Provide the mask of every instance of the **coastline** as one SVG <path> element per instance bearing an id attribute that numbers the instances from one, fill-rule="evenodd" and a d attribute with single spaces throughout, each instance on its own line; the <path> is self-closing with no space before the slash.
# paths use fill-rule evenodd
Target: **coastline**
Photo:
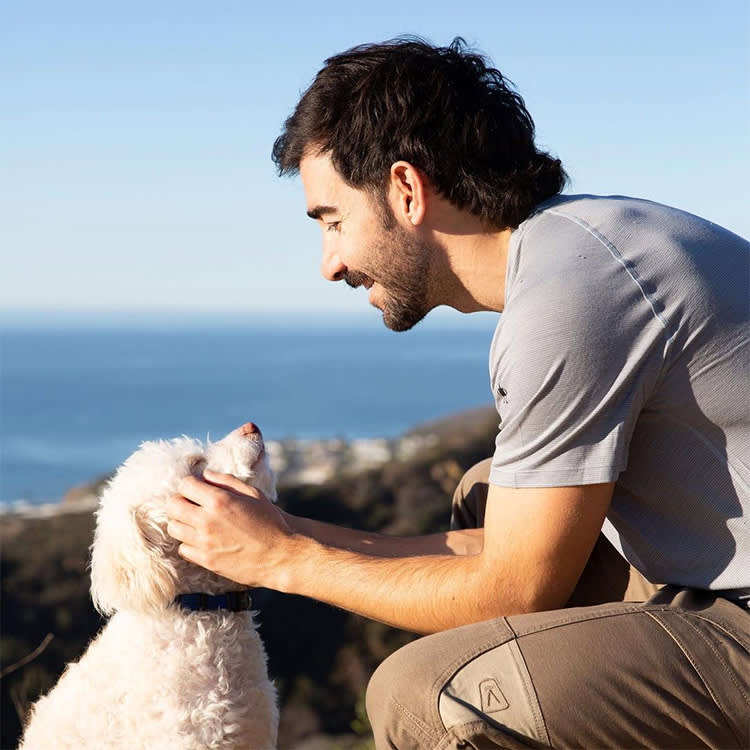
<path id="1" fill-rule="evenodd" d="M 311 441 L 327 441 L 326 453 L 336 452 L 335 439 L 393 440 L 437 414 L 448 414 L 491 401 L 486 374 L 486 352 L 491 336 L 478 325 L 455 331 L 434 325 L 401 335 L 369 326 L 356 327 L 347 320 L 324 328 L 310 320 L 295 329 L 280 321 L 272 328 L 253 323 L 232 327 L 216 324 L 195 330 L 185 326 L 171 330 L 123 325 L 117 329 L 102 319 L 101 326 L 58 330 L 51 324 L 32 330 L 2 331 L 4 400 L 0 513 L 58 503 L 73 486 L 85 484 L 116 469 L 142 441 L 183 435 L 217 438 L 248 419 L 262 426 L 267 441 L 300 442 L 300 450 L 309 454 Z M 214 362 L 232 362 L 232 367 L 215 367 Z M 383 451 L 373 443 L 367 454 Z"/>
<path id="2" fill-rule="evenodd" d="M 416 426 L 402 435 L 394 438 L 325 438 L 321 439 L 289 438 L 282 440 L 267 440 L 266 446 L 279 488 L 309 485 L 321 485 L 334 479 L 350 476 L 381 467 L 390 462 L 408 462 L 465 429 L 465 425 L 491 419 L 494 412 L 493 407 L 478 407 L 456 413 Z M 21 499 L 0 502 L 0 520 L 13 518 L 26 519 L 48 518 L 62 514 L 89 511 L 96 507 L 101 489 L 116 470 L 113 466 L 112 471 L 71 487 L 59 498 L 38 502 Z"/>

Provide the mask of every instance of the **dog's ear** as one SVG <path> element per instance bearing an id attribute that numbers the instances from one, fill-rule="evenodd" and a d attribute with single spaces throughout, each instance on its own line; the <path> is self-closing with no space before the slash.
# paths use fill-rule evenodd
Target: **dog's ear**
<path id="1" fill-rule="evenodd" d="M 166 517 L 154 502 L 138 506 L 125 506 L 106 496 L 106 489 L 97 516 L 97 524 L 91 558 L 91 594 L 94 605 L 99 612 L 108 616 L 117 610 L 128 609 L 142 611 L 163 609 L 175 598 L 177 591 L 177 572 L 175 565 L 177 543 L 166 532 Z"/>

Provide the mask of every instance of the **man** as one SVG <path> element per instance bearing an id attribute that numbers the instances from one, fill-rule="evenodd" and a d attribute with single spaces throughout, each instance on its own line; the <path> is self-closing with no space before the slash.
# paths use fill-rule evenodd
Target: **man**
<path id="1" fill-rule="evenodd" d="M 492 384 L 500 421 L 494 457 L 467 475 L 454 500 L 454 531 L 420 538 L 391 538 L 290 516 L 233 477 L 205 472 L 205 481 L 190 477 L 170 506 L 169 533 L 182 542 L 181 555 L 243 584 L 304 595 L 428 636 L 395 653 L 377 670 L 368 690 L 368 708 L 378 748 L 537 747 L 741 747 L 750 742 L 750 529 L 750 469 L 748 383 L 748 245 L 744 240 L 700 218 L 643 200 L 559 195 L 566 179 L 560 162 L 535 147 L 533 119 L 500 74 L 458 40 L 445 49 L 409 39 L 356 48 L 328 60 L 300 101 L 273 150 L 280 172 L 301 174 L 309 214 L 323 229 L 323 275 L 369 289 L 369 299 L 393 330 L 407 330 L 438 305 L 502 312 L 490 353 Z M 612 579 L 613 560 L 632 567 L 623 583 Z"/>

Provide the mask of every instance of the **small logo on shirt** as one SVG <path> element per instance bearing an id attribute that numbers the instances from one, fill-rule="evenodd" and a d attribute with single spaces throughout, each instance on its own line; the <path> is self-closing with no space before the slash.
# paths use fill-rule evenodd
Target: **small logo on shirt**
<path id="1" fill-rule="evenodd" d="M 490 678 L 480 682 L 479 686 L 481 701 L 481 710 L 485 713 L 491 713 L 501 711 L 508 708 L 509 704 L 495 679 Z"/>
<path id="2" fill-rule="evenodd" d="M 507 400 L 508 392 L 503 386 L 499 385 L 497 387 L 497 394 L 503 401 L 507 403 L 508 398 Z"/>

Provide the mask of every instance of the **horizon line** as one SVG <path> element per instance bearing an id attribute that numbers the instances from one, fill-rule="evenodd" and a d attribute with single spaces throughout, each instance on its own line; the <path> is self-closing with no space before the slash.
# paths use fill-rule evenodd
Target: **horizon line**
<path id="1" fill-rule="evenodd" d="M 335 328 L 360 328 L 389 330 L 383 325 L 381 312 L 373 308 L 364 308 L 359 310 L 328 308 L 295 308 L 280 310 L 269 310 L 254 308 L 197 310 L 193 309 L 105 308 L 80 308 L 76 309 L 0 308 L 0 330 L 58 330 L 116 328 L 199 328 L 216 327 L 246 329 L 262 326 L 270 327 L 295 325 L 306 329 L 316 326 Z M 461 313 L 448 307 L 439 307 L 429 313 L 415 328 L 487 327 L 498 320 L 499 312 Z"/>

